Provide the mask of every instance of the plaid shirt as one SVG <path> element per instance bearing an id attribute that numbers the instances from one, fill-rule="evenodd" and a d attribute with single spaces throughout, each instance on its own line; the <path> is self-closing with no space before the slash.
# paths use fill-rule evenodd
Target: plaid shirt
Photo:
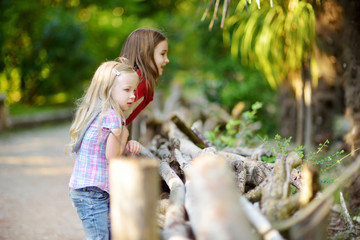
<path id="1" fill-rule="evenodd" d="M 70 188 L 77 189 L 91 186 L 95 186 L 109 193 L 109 176 L 108 161 L 106 158 L 106 142 L 111 130 L 109 129 L 120 128 L 121 124 L 118 120 L 115 111 L 112 109 L 107 111 L 101 122 L 101 135 L 99 131 L 98 124 L 99 115 L 96 117 L 85 134 L 78 153 L 76 159 L 69 185 Z"/>

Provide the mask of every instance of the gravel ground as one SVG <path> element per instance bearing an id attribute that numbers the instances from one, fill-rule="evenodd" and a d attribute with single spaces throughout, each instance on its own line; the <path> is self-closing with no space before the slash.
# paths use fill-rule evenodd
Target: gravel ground
<path id="1" fill-rule="evenodd" d="M 60 239 L 72 240 L 85 238 L 80 221 L 68 195 L 68 183 L 72 169 L 73 164 L 73 160 L 64 153 L 64 147 L 68 142 L 69 123 L 53 126 L 45 126 L 27 130 L 7 132 L 0 133 L 0 239 L 23 240 L 36 240 L 49 239 L 53 240 Z"/>

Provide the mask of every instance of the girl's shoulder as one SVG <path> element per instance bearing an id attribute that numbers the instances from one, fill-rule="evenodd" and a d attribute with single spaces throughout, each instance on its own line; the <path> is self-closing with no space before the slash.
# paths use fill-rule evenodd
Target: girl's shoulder
<path id="1" fill-rule="evenodd" d="M 108 109 L 104 114 L 101 125 L 103 126 L 101 127 L 112 128 L 121 128 L 122 124 L 120 123 L 124 120 L 121 119 L 121 116 L 118 115 L 115 110 L 111 108 L 112 109 Z M 120 116 L 120 120 L 119 118 Z"/>
<path id="2" fill-rule="evenodd" d="M 105 111 L 104 116 L 116 116 L 116 112 L 113 108 L 109 108 L 109 109 Z"/>

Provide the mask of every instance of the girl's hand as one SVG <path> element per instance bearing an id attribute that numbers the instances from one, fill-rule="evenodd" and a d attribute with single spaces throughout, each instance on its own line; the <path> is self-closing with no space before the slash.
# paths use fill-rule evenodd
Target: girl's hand
<path id="1" fill-rule="evenodd" d="M 139 154 L 141 150 L 141 144 L 138 142 L 134 140 L 131 140 L 127 142 L 126 147 L 126 148 L 130 153 L 135 154 Z"/>

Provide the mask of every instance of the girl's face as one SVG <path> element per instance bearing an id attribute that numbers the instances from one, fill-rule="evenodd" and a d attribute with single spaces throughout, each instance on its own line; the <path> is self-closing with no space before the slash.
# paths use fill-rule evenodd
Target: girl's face
<path id="1" fill-rule="evenodd" d="M 111 93 L 111 97 L 118 103 L 121 110 L 125 111 L 129 109 L 133 103 L 135 99 L 135 94 L 139 80 L 138 75 L 135 73 L 127 73 L 121 72 L 121 75 L 116 77 L 112 92 Z"/>
<path id="2" fill-rule="evenodd" d="M 169 63 L 169 60 L 167 56 L 168 48 L 168 44 L 167 40 L 162 40 L 164 41 L 159 42 L 157 46 L 155 47 L 154 52 L 154 58 L 156 66 L 158 70 L 160 76 L 161 76 L 163 72 L 163 68 Z"/>

